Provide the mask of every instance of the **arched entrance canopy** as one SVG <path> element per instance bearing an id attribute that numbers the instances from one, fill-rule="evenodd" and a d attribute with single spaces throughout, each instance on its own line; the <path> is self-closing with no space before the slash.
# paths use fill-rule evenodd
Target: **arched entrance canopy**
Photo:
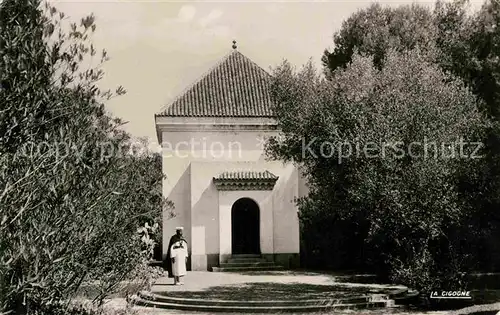
<path id="1" fill-rule="evenodd" d="M 267 171 L 235 171 L 225 172 L 213 178 L 213 181 L 216 186 L 218 190 L 272 190 L 279 176 L 277 176 L 266 170 Z"/>

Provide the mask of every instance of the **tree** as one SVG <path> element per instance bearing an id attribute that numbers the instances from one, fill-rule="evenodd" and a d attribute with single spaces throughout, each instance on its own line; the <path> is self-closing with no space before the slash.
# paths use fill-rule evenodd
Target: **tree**
<path id="1" fill-rule="evenodd" d="M 468 0 L 456 0 L 452 2 L 437 2 L 433 11 L 416 4 L 402 6 L 392 9 L 375 4 L 350 16 L 343 24 L 340 31 L 336 32 L 333 37 L 335 47 L 332 52 L 325 51 L 322 59 L 326 76 L 339 67 L 344 68 L 350 63 L 356 51 L 367 56 L 372 56 L 374 64 L 379 68 L 388 50 L 395 49 L 401 52 L 418 47 L 421 51 L 430 53 L 429 60 L 436 63 L 445 71 L 449 71 L 463 80 L 476 94 L 482 98 L 490 114 L 498 117 L 499 83 L 499 64 L 498 57 L 500 32 L 497 26 L 500 19 L 499 1 L 486 1 L 480 11 L 470 14 L 468 10 Z"/>
<path id="2" fill-rule="evenodd" d="M 99 66 L 109 58 L 104 50 L 99 58 L 90 38 L 96 27 L 92 15 L 82 19 L 79 25 L 71 23 L 69 32 L 65 31 L 63 13 L 38 0 L 3 0 L 0 5 L 0 133 L 0 289 L 0 308 L 2 312 L 19 314 L 36 313 L 51 303 L 67 307 L 84 282 L 97 282 L 99 293 L 95 301 L 99 305 L 105 296 L 117 288 L 117 284 L 137 274 L 139 269 L 144 268 L 152 250 L 152 241 L 161 211 L 170 211 L 172 204 L 162 198 L 161 187 L 162 174 L 157 167 L 161 157 L 148 152 L 139 156 L 133 148 L 133 139 L 121 129 L 123 121 L 108 115 L 103 102 L 112 97 L 126 92 L 121 86 L 114 92 L 100 90 L 97 84 L 104 73 Z M 91 65 L 85 69 L 88 60 Z"/>
<path id="3" fill-rule="evenodd" d="M 500 19 L 500 2 L 487 0 L 478 12 L 469 12 L 468 1 L 457 0 L 452 2 L 437 2 L 433 10 L 416 5 L 402 6 L 392 9 L 375 4 L 354 14 L 343 23 L 341 30 L 335 33 L 333 39 L 335 47 L 331 52 L 325 51 L 323 55 L 324 73 L 327 79 L 332 80 L 332 75 L 336 70 L 348 67 L 357 51 L 368 57 L 378 69 L 382 68 L 388 52 L 392 50 L 403 52 L 418 48 L 424 55 L 424 60 L 436 65 L 443 71 L 449 73 L 462 80 L 480 100 L 478 109 L 485 114 L 485 120 L 488 127 L 481 140 L 484 144 L 484 158 L 477 162 L 474 167 L 461 169 L 459 188 L 460 197 L 469 209 L 473 209 L 467 222 L 463 222 L 462 234 L 469 234 L 470 254 L 477 257 L 477 269 L 493 271 L 500 269 L 500 256 L 485 254 L 498 252 L 498 247 L 493 240 L 500 238 L 500 218 L 497 210 L 500 204 L 500 126 L 499 122 L 500 80 L 500 33 L 498 26 Z"/>
<path id="4" fill-rule="evenodd" d="M 473 145 L 460 145 L 462 140 L 467 143 L 479 140 L 486 124 L 479 111 L 476 98 L 460 80 L 446 74 L 428 60 L 428 54 L 417 49 L 409 52 L 399 52 L 393 49 L 387 51 L 380 68 L 373 64 L 372 56 L 354 55 L 352 62 L 344 68 L 334 70 L 329 80 L 322 79 L 310 63 L 297 74 L 287 62 L 275 69 L 272 92 L 278 124 L 282 132 L 282 140 L 270 139 L 266 151 L 273 158 L 296 162 L 304 168 L 311 190 L 309 196 L 300 202 L 300 216 L 303 227 L 318 233 L 308 236 L 325 256 L 337 256 L 333 232 L 339 227 L 348 233 L 343 250 L 347 261 L 370 260 L 380 266 L 394 281 L 425 290 L 456 281 L 457 270 L 467 265 L 468 261 L 461 261 L 460 239 L 454 240 L 447 237 L 470 214 L 459 195 L 457 170 L 478 163 L 470 154 L 477 154 Z M 357 247 L 364 250 L 354 253 L 345 251 L 345 247 Z M 455 156 L 450 156 L 453 147 Z"/>
<path id="5" fill-rule="evenodd" d="M 332 52 L 325 50 L 323 54 L 324 73 L 328 76 L 331 72 L 340 67 L 345 68 L 352 60 L 353 55 L 357 52 L 368 56 L 372 56 L 375 66 L 380 67 L 384 58 L 389 50 L 394 49 L 401 52 L 407 50 L 411 50 L 417 47 L 424 51 L 433 47 L 437 31 L 432 12 L 428 9 L 417 4 L 403 5 L 393 9 L 375 3 L 366 9 L 360 10 L 344 21 L 340 30 L 334 34 L 333 39 L 335 47 Z"/>

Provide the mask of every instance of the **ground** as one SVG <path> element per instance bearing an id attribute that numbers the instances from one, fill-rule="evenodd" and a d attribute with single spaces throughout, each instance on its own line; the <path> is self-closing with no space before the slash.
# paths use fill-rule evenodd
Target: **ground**
<path id="1" fill-rule="evenodd" d="M 345 283 L 353 278 L 371 277 L 368 275 L 349 275 L 333 273 L 306 272 L 282 271 L 260 272 L 245 272 L 237 273 L 192 271 L 184 279 L 185 285 L 181 286 L 173 286 L 173 280 L 165 277 L 158 280 L 151 291 L 156 292 L 190 292 L 203 291 L 213 287 L 218 287 L 232 285 L 239 285 L 251 283 L 259 284 L 304 284 L 314 286 L 336 285 L 341 283 L 351 288 L 362 287 L 371 287 L 375 289 L 380 288 L 394 287 L 394 285 L 355 283 Z"/>
<path id="2" fill-rule="evenodd" d="M 346 280 L 351 279 L 352 275 L 347 278 L 337 274 L 330 274 L 307 272 L 296 272 L 285 271 L 281 272 L 261 273 L 223 273 L 201 272 L 189 272 L 185 279 L 185 285 L 181 286 L 172 285 L 173 280 L 168 278 L 160 278 L 153 287 L 152 291 L 158 294 L 188 298 L 206 298 L 217 299 L 223 297 L 227 299 L 239 299 L 250 300 L 258 298 L 271 300 L 280 297 L 280 299 L 300 299 L 328 297 L 336 296 L 343 297 L 370 292 L 374 293 L 387 291 L 389 287 L 394 288 L 393 286 L 378 284 L 347 283 Z M 387 314 L 410 315 L 444 315 L 450 312 L 416 312 L 399 309 L 377 309 L 379 310 L 335 311 L 327 314 L 354 314 L 377 315 Z M 188 312 L 154 309 L 136 306 L 134 309 L 145 315 L 191 314 Z M 113 299 L 107 305 L 108 307 L 119 308 L 125 307 L 126 303 L 123 299 Z M 195 314 L 206 315 L 213 313 L 197 313 Z M 313 315 L 326 314 L 324 313 L 313 313 Z"/>

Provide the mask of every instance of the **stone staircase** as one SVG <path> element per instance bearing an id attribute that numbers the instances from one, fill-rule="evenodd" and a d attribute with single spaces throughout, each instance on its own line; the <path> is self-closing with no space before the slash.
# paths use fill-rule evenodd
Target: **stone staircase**
<path id="1" fill-rule="evenodd" d="M 354 310 L 374 308 L 392 308 L 404 305 L 411 304 L 410 300 L 418 296 L 418 292 L 406 288 L 391 291 L 387 294 L 365 294 L 353 297 L 336 299 L 314 299 L 308 300 L 298 299 L 276 300 L 223 300 L 201 299 L 171 297 L 165 292 L 159 292 L 155 293 L 143 291 L 132 298 L 133 303 L 139 306 L 143 306 L 160 309 L 166 309 L 196 312 L 206 312 L 215 313 L 219 312 L 240 313 L 310 313 L 327 312 L 337 310 Z"/>
<path id="2" fill-rule="evenodd" d="M 220 263 L 219 267 L 213 267 L 211 271 L 216 272 L 234 272 L 257 271 L 268 271 L 283 270 L 284 268 L 278 265 L 271 261 L 267 260 L 260 255 L 244 254 L 239 255 L 233 255 L 229 258 L 227 262 Z"/>
<path id="3" fill-rule="evenodd" d="M 331 299 L 297 300 L 260 300 L 244 301 L 216 300 L 177 298 L 170 297 L 165 294 L 158 294 L 146 292 L 141 292 L 136 296 L 132 297 L 132 300 L 135 305 L 149 307 L 159 309 L 167 309 L 194 312 L 203 312 L 216 313 L 220 312 L 227 313 L 289 313 L 287 312 L 297 313 L 322 312 L 336 310 L 350 310 L 372 308 L 392 307 L 393 301 L 381 297 L 363 296 L 351 298 L 330 300 Z"/>

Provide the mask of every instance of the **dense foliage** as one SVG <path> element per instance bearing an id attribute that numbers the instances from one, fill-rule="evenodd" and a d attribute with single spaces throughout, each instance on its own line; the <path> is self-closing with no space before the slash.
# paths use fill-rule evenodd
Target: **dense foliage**
<path id="1" fill-rule="evenodd" d="M 120 283 L 138 276 L 141 270 L 146 270 L 154 243 L 151 238 L 157 233 L 161 211 L 171 209 L 171 204 L 163 199 L 161 191 L 161 157 L 144 149 L 144 143 L 135 141 L 121 128 L 124 123 L 106 112 L 104 102 L 111 97 L 126 92 L 120 86 L 115 93 L 100 90 L 97 85 L 104 72 L 98 67 L 108 59 L 105 50 L 99 55 L 89 39 L 96 28 L 93 15 L 83 18 L 80 24 L 69 24 L 67 29 L 64 14 L 38 0 L 3 0 L 0 5 L 0 294 L 0 311 L 18 314 L 35 313 L 39 307 L 70 301 L 84 284 L 93 283 L 98 289 L 94 300 L 98 305 L 106 296 L 119 288 Z"/>
<path id="2" fill-rule="evenodd" d="M 498 138 L 497 115 L 499 84 L 499 31 L 497 27 L 500 15 L 498 2 L 489 2 L 477 13 L 470 15 L 463 1 L 447 4 L 437 3 L 434 11 L 416 5 L 387 8 L 375 5 L 352 15 L 334 37 L 335 49 L 324 54 L 324 77 L 318 74 L 310 63 L 297 73 L 289 64 L 285 63 L 275 69 L 272 96 L 277 105 L 275 109 L 282 136 L 269 141 L 267 149 L 271 157 L 295 162 L 303 167 L 310 187 L 310 196 L 299 201 L 303 246 L 307 263 L 317 267 L 372 269 L 397 281 L 424 290 L 462 286 L 461 272 L 495 268 L 495 261 L 487 257 L 500 226 L 498 207 L 498 156 L 493 145 Z"/>

